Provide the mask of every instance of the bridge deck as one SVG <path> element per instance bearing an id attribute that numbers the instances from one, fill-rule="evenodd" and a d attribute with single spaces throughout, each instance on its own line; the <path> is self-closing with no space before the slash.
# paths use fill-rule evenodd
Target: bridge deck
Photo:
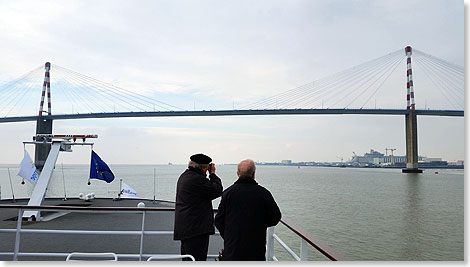
<path id="1" fill-rule="evenodd" d="M 140 112 L 124 112 L 102 113 L 70 114 L 63 114 L 42 116 L 43 119 L 52 120 L 84 119 L 93 118 L 108 118 L 131 117 L 178 117 L 201 116 L 225 116 L 270 115 L 346 115 L 350 114 L 363 115 L 406 115 L 410 111 L 403 109 L 264 109 L 260 110 L 229 110 L 175 111 L 162 111 Z M 438 116 L 451 116 L 464 117 L 464 110 L 415 110 L 415 115 Z M 40 117 L 36 116 L 22 116 L 18 117 L 8 117 L 0 118 L 0 123 L 11 122 L 35 121 Z"/>

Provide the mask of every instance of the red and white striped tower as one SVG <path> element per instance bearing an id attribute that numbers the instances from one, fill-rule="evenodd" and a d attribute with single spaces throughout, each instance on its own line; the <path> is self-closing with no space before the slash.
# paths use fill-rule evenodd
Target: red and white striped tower
<path id="1" fill-rule="evenodd" d="M 405 123 L 406 145 L 406 153 L 407 161 L 406 168 L 401 171 L 407 173 L 422 173 L 422 170 L 418 169 L 418 153 L 417 116 L 415 112 L 414 90 L 413 85 L 413 81 L 411 61 L 412 49 L 409 45 L 405 49 L 407 60 L 407 110 L 410 110 L 405 116 Z"/>
<path id="2" fill-rule="evenodd" d="M 51 65 L 48 61 L 46 64 L 46 72 L 45 74 L 47 78 L 47 88 L 48 106 L 48 115 L 51 115 L 51 101 L 50 84 L 50 72 L 49 72 Z"/>
<path id="3" fill-rule="evenodd" d="M 45 65 L 45 74 L 42 93 L 41 99 L 39 112 L 39 116 L 42 116 L 43 111 L 44 107 L 44 102 L 46 91 L 47 89 L 48 111 L 48 115 L 51 115 L 51 105 L 50 86 L 50 70 L 51 64 L 48 62 L 46 62 Z"/>
<path id="4" fill-rule="evenodd" d="M 407 46 L 405 49 L 407 60 L 407 109 L 415 110 L 414 90 L 413 85 L 412 67 L 411 62 L 412 49 L 411 46 Z"/>

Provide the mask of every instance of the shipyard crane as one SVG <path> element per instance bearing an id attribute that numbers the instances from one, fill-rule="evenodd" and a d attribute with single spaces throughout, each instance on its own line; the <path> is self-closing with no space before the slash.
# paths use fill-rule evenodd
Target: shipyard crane
<path id="1" fill-rule="evenodd" d="M 391 151 L 391 164 L 392 166 L 395 165 L 394 162 L 394 157 L 393 152 L 398 149 L 394 148 L 385 148 L 386 153 L 386 157 L 387 156 L 388 151 Z"/>
<path id="2" fill-rule="evenodd" d="M 352 151 L 353 155 L 353 156 L 350 161 L 352 162 L 356 160 L 355 159 L 357 158 L 357 156 L 354 151 Z"/>

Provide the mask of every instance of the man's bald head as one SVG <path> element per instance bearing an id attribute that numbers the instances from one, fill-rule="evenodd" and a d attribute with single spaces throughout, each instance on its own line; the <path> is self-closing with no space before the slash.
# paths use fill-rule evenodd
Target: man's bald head
<path id="1" fill-rule="evenodd" d="M 239 176 L 248 176 L 253 178 L 254 180 L 255 176 L 255 171 L 256 169 L 254 161 L 250 159 L 249 159 L 241 161 L 238 165 L 237 172 L 238 177 Z"/>

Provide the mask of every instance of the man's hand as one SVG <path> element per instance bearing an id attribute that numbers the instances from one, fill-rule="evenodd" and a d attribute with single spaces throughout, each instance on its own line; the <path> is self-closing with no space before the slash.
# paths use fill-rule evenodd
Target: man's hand
<path id="1" fill-rule="evenodd" d="M 214 163 L 210 163 L 209 170 L 209 174 L 214 174 L 216 170 L 215 164 Z"/>

